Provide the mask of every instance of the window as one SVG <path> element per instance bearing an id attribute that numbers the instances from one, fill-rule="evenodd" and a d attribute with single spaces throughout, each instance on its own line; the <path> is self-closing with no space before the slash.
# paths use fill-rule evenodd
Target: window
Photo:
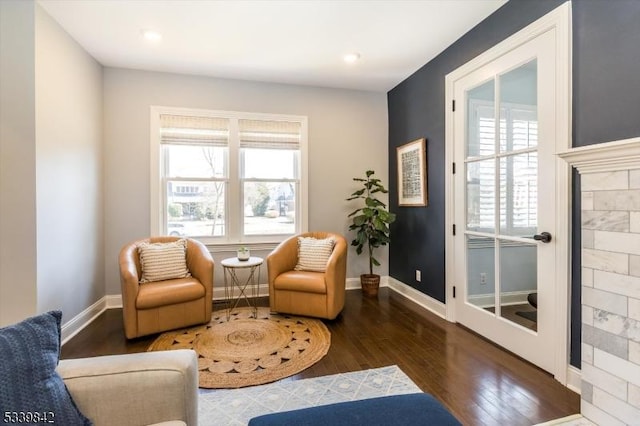
<path id="1" fill-rule="evenodd" d="M 173 108 L 151 107 L 151 213 L 152 233 L 189 236 L 211 244 L 265 242 L 277 242 L 286 237 L 306 230 L 306 157 L 307 123 L 306 117 L 178 109 Z"/>

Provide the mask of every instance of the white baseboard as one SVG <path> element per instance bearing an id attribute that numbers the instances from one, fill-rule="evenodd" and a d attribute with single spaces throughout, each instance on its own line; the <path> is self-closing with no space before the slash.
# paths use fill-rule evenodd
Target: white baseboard
<path id="1" fill-rule="evenodd" d="M 346 290 L 352 290 L 361 289 L 360 278 L 347 278 L 346 281 Z M 380 286 L 384 286 L 383 282 L 385 277 L 381 277 L 381 281 Z"/>
<path id="2" fill-rule="evenodd" d="M 106 302 L 106 309 L 122 308 L 122 297 L 120 293 L 115 295 L 109 295 L 105 296 Z M 213 295 L 213 300 L 224 300 L 225 298 L 224 287 L 220 288 L 214 288 Z M 259 285 L 258 290 L 258 297 L 264 297 L 268 296 L 268 284 L 264 283 Z M 239 291 L 236 290 L 234 293 L 234 297 L 238 296 Z"/>
<path id="3" fill-rule="evenodd" d="M 567 380 L 566 387 L 579 394 L 581 394 L 581 370 L 571 365 L 569 365 L 567 369 Z"/>
<path id="4" fill-rule="evenodd" d="M 115 295 L 109 295 L 105 296 L 106 302 L 106 309 L 110 309 L 121 308 L 123 307 L 121 294 L 117 294 Z"/>
<path id="5" fill-rule="evenodd" d="M 214 287 L 213 296 L 213 300 L 225 300 L 225 289 L 223 285 L 219 287 Z M 258 284 L 258 297 L 267 297 L 269 293 L 269 287 L 268 283 Z M 237 288 L 234 288 L 233 297 L 238 297 L 240 292 Z M 245 291 L 247 296 L 251 297 L 252 293 L 252 289 L 247 288 Z"/>
<path id="6" fill-rule="evenodd" d="M 445 304 L 433 298 L 394 278 L 387 276 L 384 281 L 386 286 L 433 313 L 445 320 L 446 308 Z"/>
<path id="7" fill-rule="evenodd" d="M 592 425 L 592 423 L 587 420 L 580 414 L 575 414 L 569 416 L 557 419 L 542 423 L 539 423 L 533 426 L 552 426 L 573 425 L 584 425 L 582 426 Z"/>
<path id="8" fill-rule="evenodd" d="M 64 344 L 77 334 L 100 315 L 100 314 L 110 307 L 107 306 L 107 297 L 105 296 L 87 308 L 67 322 L 61 327 L 61 344 Z"/>

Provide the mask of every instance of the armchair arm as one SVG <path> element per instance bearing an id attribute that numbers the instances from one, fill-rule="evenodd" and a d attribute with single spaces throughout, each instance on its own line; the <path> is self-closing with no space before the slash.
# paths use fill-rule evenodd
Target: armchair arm
<path id="1" fill-rule="evenodd" d="M 210 253 L 204 244 L 196 240 L 188 239 L 187 255 L 186 259 L 187 267 L 192 275 L 200 281 L 206 287 L 213 287 L 213 280 L 214 262 Z"/>
<path id="2" fill-rule="evenodd" d="M 279 244 L 267 257 L 268 278 L 270 289 L 270 294 L 273 294 L 273 289 L 271 288 L 277 276 L 283 273 L 294 269 L 298 261 L 298 236 L 294 236 L 288 238 Z"/>
<path id="3" fill-rule="evenodd" d="M 139 288 L 139 282 L 140 278 L 138 274 L 138 267 L 136 263 L 137 253 L 137 243 L 132 243 L 123 247 L 119 254 L 119 265 L 122 297 L 125 334 L 127 338 L 132 338 L 136 336 L 138 331 L 136 308 L 136 301 Z"/>
<path id="4" fill-rule="evenodd" d="M 339 312 L 344 305 L 346 281 L 347 253 L 347 243 L 345 238 L 337 233 L 329 235 L 337 241 L 327 264 L 327 268 L 325 272 L 325 280 L 327 287 L 327 303 L 333 305 L 334 309 L 328 306 L 328 311 Z"/>
<path id="5" fill-rule="evenodd" d="M 205 314 L 206 322 L 210 320 L 212 312 L 213 286 L 214 261 L 207 247 L 202 243 L 193 239 L 187 239 L 187 255 L 186 260 L 187 266 L 192 276 L 196 278 L 205 288 Z"/>
<path id="6" fill-rule="evenodd" d="M 168 421 L 182 421 L 191 426 L 197 426 L 198 379 L 197 358 L 193 350 L 175 350 L 66 360 L 61 360 L 57 369 L 80 411 L 97 426 L 106 425 L 119 425 L 123 426 L 146 425 Z"/>

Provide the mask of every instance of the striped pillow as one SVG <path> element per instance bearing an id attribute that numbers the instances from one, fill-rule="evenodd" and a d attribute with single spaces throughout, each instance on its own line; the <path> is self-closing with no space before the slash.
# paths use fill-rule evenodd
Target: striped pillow
<path id="1" fill-rule="evenodd" d="M 152 243 L 144 242 L 137 245 L 142 271 L 141 283 L 152 282 L 172 279 L 189 277 L 190 275 L 186 263 L 186 256 L 187 242 L 184 238 L 173 242 L 165 243 Z"/>
<path id="2" fill-rule="evenodd" d="M 320 272 L 325 272 L 328 260 L 331 254 L 335 244 L 335 240 L 331 238 L 325 239 L 317 239 L 310 237 L 298 237 L 298 264 L 296 265 L 295 270 Z"/>

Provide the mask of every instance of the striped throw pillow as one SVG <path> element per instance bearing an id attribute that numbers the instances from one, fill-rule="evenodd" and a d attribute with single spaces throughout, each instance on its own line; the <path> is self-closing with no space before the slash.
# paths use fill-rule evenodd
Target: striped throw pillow
<path id="1" fill-rule="evenodd" d="M 186 239 L 180 239 L 174 242 L 164 243 L 151 243 L 145 242 L 138 245 L 138 250 L 142 272 L 141 283 L 152 282 L 172 279 L 189 277 L 190 275 L 186 263 L 186 255 L 187 243 Z"/>
<path id="2" fill-rule="evenodd" d="M 310 237 L 298 237 L 298 263 L 295 268 L 295 270 L 319 272 L 325 272 L 328 260 L 331 254 L 335 244 L 335 240 L 331 238 L 325 239 L 317 239 Z"/>

